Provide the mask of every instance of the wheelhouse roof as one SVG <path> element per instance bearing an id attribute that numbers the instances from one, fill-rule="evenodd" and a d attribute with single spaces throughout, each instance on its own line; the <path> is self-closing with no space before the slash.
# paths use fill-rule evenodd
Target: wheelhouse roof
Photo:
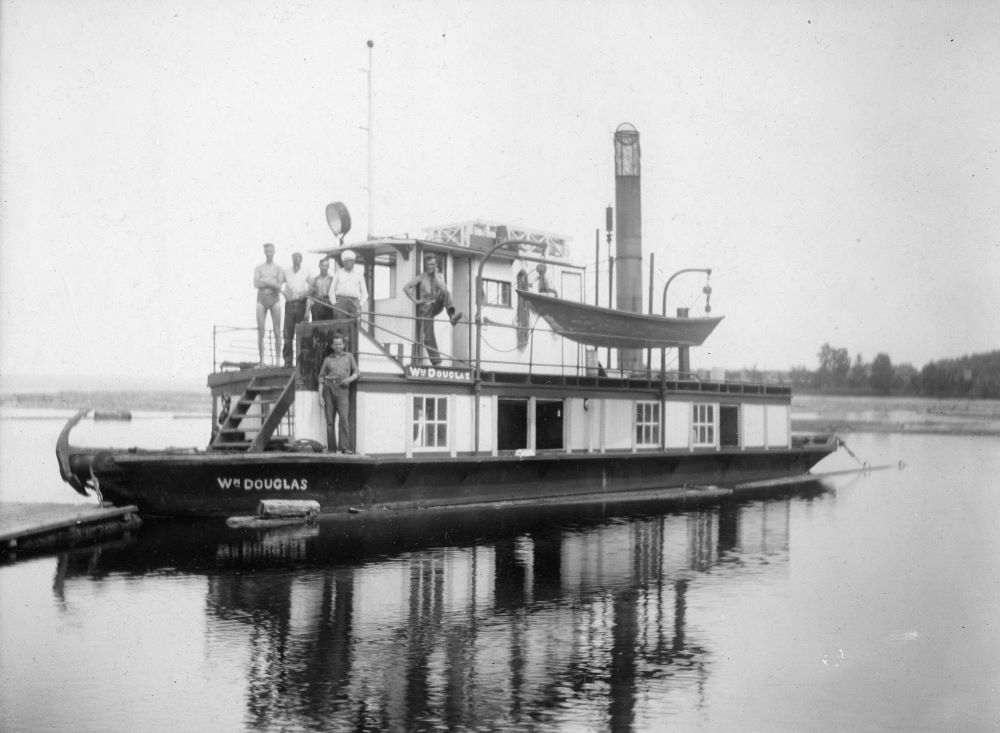
<path id="1" fill-rule="evenodd" d="M 416 247 L 425 252 L 441 253 L 480 259 L 486 255 L 485 251 L 476 248 L 449 244 L 440 241 L 417 238 L 402 238 L 390 237 L 373 239 L 361 242 L 309 250 L 312 253 L 320 254 L 339 259 L 340 254 L 348 249 L 360 256 L 374 257 L 380 255 L 397 253 L 408 259 Z M 552 258 L 531 255 L 504 249 L 499 249 L 493 254 L 494 258 L 511 261 L 517 260 L 541 263 L 583 271 L 584 267 Z"/>

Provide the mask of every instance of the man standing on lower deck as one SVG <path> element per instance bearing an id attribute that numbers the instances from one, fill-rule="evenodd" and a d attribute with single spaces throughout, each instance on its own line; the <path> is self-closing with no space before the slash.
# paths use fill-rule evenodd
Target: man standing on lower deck
<path id="1" fill-rule="evenodd" d="M 446 309 L 453 327 L 461 320 L 462 314 L 456 312 L 450 292 L 442 279 L 437 276 L 438 260 L 436 255 L 429 253 L 424 256 L 424 271 L 404 286 L 403 291 L 416 305 L 416 342 L 422 345 L 432 365 L 438 365 L 443 361 L 438 349 L 434 327 L 434 317 Z"/>
<path id="2" fill-rule="evenodd" d="M 280 293 L 284 278 L 282 268 L 273 262 L 275 248 L 273 244 L 267 243 L 263 245 L 266 261 L 255 268 L 254 275 L 254 286 L 257 290 L 256 309 L 256 317 L 258 336 L 259 367 L 265 366 L 264 345 L 265 326 L 267 315 L 271 316 L 275 347 L 275 359 L 282 351 L 282 335 L 279 326 L 281 319 L 281 310 Z"/>
<path id="3" fill-rule="evenodd" d="M 349 384 L 359 378 L 360 374 L 353 355 L 345 351 L 345 340 L 338 333 L 331 342 L 333 353 L 328 356 L 324 360 L 319 373 L 319 404 L 324 411 L 327 427 L 327 443 L 328 451 L 349 454 L 353 452 L 350 430 L 350 415 Z M 335 419 L 339 420 L 339 440 L 334 428 Z"/>
<path id="4" fill-rule="evenodd" d="M 302 267 L 302 255 L 298 251 L 292 254 L 293 267 L 284 269 L 284 294 L 286 299 L 284 319 L 284 347 L 282 352 L 285 367 L 293 367 L 293 356 L 296 324 L 307 321 L 307 297 L 312 278 L 308 270 Z"/>

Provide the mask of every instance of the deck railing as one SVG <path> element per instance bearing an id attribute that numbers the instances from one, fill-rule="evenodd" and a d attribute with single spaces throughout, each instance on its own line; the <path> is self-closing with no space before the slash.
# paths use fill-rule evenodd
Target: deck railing
<path id="1" fill-rule="evenodd" d="M 484 341 L 492 348 L 488 358 L 482 358 L 482 381 L 497 382 L 608 387 L 661 388 L 670 391 L 690 391 L 724 394 L 756 394 L 772 396 L 787 396 L 792 392 L 789 386 L 766 383 L 702 379 L 697 373 L 666 369 L 659 365 L 649 365 L 643 369 L 626 371 L 601 364 L 596 360 L 597 351 L 591 351 L 595 358 L 588 361 L 585 347 L 564 341 L 559 350 L 560 359 L 556 362 L 536 359 L 536 338 L 538 317 L 529 325 L 529 338 L 524 350 L 510 349 L 527 355 L 527 359 L 501 359 L 489 336 L 490 332 L 511 331 L 514 338 L 504 337 L 516 343 L 517 326 L 487 320 L 483 325 Z M 360 325 L 385 351 L 354 349 L 356 356 L 384 357 L 387 352 L 402 366 L 430 364 L 427 355 L 410 336 L 381 324 L 388 319 L 409 324 L 417 319 L 411 316 L 376 314 L 375 320 L 362 316 Z M 257 328 L 217 325 L 213 329 L 213 370 L 218 371 L 253 368 L 258 365 Z M 475 357 L 461 358 L 439 349 L 444 365 L 473 369 Z M 280 355 L 274 354 L 273 336 L 269 327 L 264 337 L 265 363 L 276 366 L 281 363 Z M 448 328 L 447 321 L 436 323 L 438 329 Z M 551 335 L 546 329 L 542 338 Z"/>
<path id="2" fill-rule="evenodd" d="M 257 330 L 255 326 L 245 327 L 222 325 L 213 325 L 213 372 L 252 367 L 259 365 L 259 358 L 257 340 Z M 265 365 L 281 365 L 281 355 L 275 353 L 273 333 L 268 329 L 265 333 L 264 346 Z"/>

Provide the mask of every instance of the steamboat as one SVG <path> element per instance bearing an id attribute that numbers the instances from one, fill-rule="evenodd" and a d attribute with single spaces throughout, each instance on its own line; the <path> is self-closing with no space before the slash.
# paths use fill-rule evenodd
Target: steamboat
<path id="1" fill-rule="evenodd" d="M 567 237 L 480 220 L 428 229 L 419 237 L 369 239 L 345 245 L 351 217 L 340 202 L 326 207 L 335 244 L 316 252 L 337 261 L 350 248 L 364 273 L 370 295 L 359 318 L 335 310 L 333 319 L 298 324 L 295 341 L 296 366 L 266 366 L 227 358 L 218 330 L 213 368 L 206 381 L 212 396 L 212 430 L 205 448 L 155 450 L 71 446 L 69 433 L 88 410 L 81 410 L 62 430 L 56 450 L 61 476 L 77 491 L 117 505 L 134 505 L 149 517 L 226 517 L 254 513 L 264 501 L 300 500 L 317 507 L 323 516 L 507 506 L 519 508 L 628 501 L 631 496 L 686 503 L 814 480 L 809 469 L 838 447 L 835 435 L 794 435 L 791 430 L 791 388 L 769 383 L 727 380 L 724 373 L 697 374 L 690 369 L 690 349 L 703 345 L 722 318 L 666 316 L 666 288 L 662 315 L 643 314 L 639 135 L 625 123 L 615 132 L 617 308 L 585 303 L 585 268 L 571 262 Z M 326 451 L 327 423 L 319 399 L 319 371 L 335 334 L 345 337 L 361 375 L 349 388 L 353 454 Z M 421 347 L 420 324 L 400 286 L 418 275 L 427 255 L 434 255 L 457 310 L 474 317 L 437 318 L 437 351 Z"/>

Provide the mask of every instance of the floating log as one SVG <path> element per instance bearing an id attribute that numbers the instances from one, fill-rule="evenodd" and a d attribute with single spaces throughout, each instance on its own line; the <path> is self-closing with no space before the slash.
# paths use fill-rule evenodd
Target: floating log
<path id="1" fill-rule="evenodd" d="M 232 528 L 264 528 L 282 526 L 292 524 L 303 524 L 315 522 L 320 512 L 320 505 L 318 501 L 312 500 L 261 500 L 258 505 L 257 514 L 253 516 L 240 516 L 228 517 L 226 524 Z"/>
<path id="2" fill-rule="evenodd" d="M 274 518 L 283 517 L 316 517 L 320 511 L 320 505 L 318 501 L 312 500 L 261 500 L 258 506 L 258 516 Z"/>

